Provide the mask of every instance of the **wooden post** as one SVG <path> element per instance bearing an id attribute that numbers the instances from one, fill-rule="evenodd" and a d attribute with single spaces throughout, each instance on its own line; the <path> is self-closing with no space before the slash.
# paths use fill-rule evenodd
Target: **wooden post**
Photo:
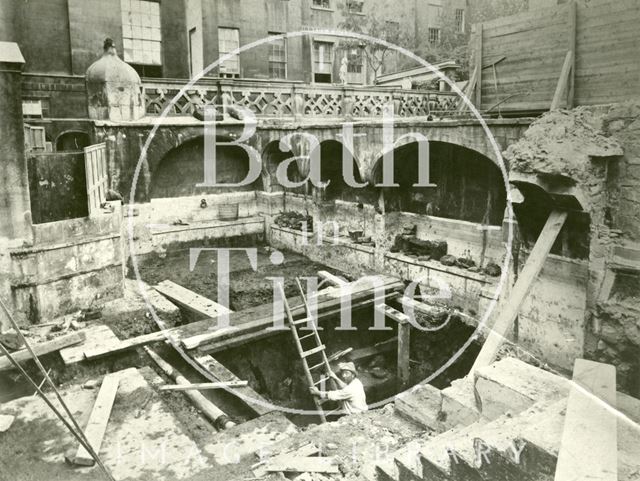
<path id="1" fill-rule="evenodd" d="M 566 55 L 551 105 L 550 110 L 555 110 L 561 107 L 562 99 L 568 88 L 568 83 L 570 79 L 570 74 L 573 69 L 574 56 L 572 51 L 568 51 Z"/>
<path id="2" fill-rule="evenodd" d="M 573 386 L 569 394 L 554 480 L 563 481 L 569 479 L 587 479 L 597 481 L 618 481 L 618 446 L 616 400 L 616 371 L 615 366 L 579 359 L 574 363 Z"/>
<path id="3" fill-rule="evenodd" d="M 567 218 L 567 212 L 552 211 L 538 239 L 535 244 L 503 310 L 499 314 L 472 368 L 471 372 L 488 365 L 494 361 L 499 349 L 512 326 L 531 287 L 541 270 L 547 257 Z"/>
<path id="4" fill-rule="evenodd" d="M 398 323 L 398 343 L 397 347 L 398 351 L 397 370 L 398 380 L 400 389 L 404 389 L 409 385 L 410 371 L 410 325 L 407 321 L 403 323 Z"/>
<path id="5" fill-rule="evenodd" d="M 572 1 L 569 6 L 568 12 L 569 18 L 568 23 L 569 45 L 569 49 L 572 53 L 571 72 L 570 70 L 567 88 L 567 108 L 571 110 L 574 106 L 575 69 L 576 51 L 577 19 L 577 13 L 576 2 Z"/>
<path id="6" fill-rule="evenodd" d="M 483 40 L 483 24 L 479 23 L 477 26 L 476 49 L 475 68 L 477 73 L 475 89 L 475 95 L 474 102 L 477 109 L 481 111 L 482 103 L 481 93 L 482 83 L 482 62 Z"/>
<path id="7" fill-rule="evenodd" d="M 106 430 L 108 422 L 119 385 L 120 377 L 119 373 L 113 373 L 105 376 L 103 380 L 92 410 L 89 420 L 84 432 L 90 445 L 96 453 L 99 453 Z M 75 456 L 72 460 L 74 464 L 89 466 L 93 465 L 95 461 L 88 451 L 81 445 L 77 451 Z"/>

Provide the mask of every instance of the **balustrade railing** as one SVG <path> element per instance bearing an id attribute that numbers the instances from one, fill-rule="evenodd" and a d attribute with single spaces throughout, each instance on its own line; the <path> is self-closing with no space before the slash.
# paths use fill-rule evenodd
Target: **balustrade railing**
<path id="1" fill-rule="evenodd" d="M 363 118 L 382 117 L 385 108 L 392 108 L 395 117 L 446 117 L 456 115 L 456 109 L 459 99 L 454 92 L 391 89 L 372 86 L 368 87 L 310 85 L 296 82 L 271 82 L 248 80 L 212 80 L 200 82 L 182 93 L 169 109 L 168 115 L 189 115 L 206 105 L 235 105 L 249 109 L 258 117 L 344 117 Z M 184 81 L 174 80 L 144 81 L 146 109 L 148 115 L 160 115 L 168 106 L 184 85 Z"/>

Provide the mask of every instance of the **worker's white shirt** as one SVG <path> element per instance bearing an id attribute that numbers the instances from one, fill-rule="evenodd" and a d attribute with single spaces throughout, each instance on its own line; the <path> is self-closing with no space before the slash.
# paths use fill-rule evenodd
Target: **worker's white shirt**
<path id="1" fill-rule="evenodd" d="M 364 412 L 368 410 L 364 388 L 360 380 L 355 378 L 344 388 L 327 392 L 328 399 L 336 401 L 340 401 L 341 408 L 346 414 L 350 414 Z"/>

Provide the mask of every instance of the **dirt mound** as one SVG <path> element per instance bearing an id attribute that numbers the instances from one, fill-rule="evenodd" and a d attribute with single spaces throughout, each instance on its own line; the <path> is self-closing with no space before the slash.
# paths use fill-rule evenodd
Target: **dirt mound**
<path id="1" fill-rule="evenodd" d="M 559 110 L 547 113 L 532 123 L 522 139 L 510 146 L 504 154 L 504 158 L 509 162 L 511 171 L 520 173 L 556 175 L 570 178 L 578 182 L 586 180 L 591 169 L 590 159 L 594 157 L 610 157 L 623 155 L 623 150 L 619 142 L 608 134 L 604 125 L 605 116 L 585 108 L 577 108 L 571 111 Z"/>

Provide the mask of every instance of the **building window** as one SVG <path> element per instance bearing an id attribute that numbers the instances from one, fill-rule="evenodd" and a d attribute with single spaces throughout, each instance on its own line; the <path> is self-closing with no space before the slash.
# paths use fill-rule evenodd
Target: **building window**
<path id="1" fill-rule="evenodd" d="M 239 30 L 235 28 L 228 28 L 218 27 L 218 37 L 219 55 L 221 56 L 231 52 L 239 48 Z M 237 54 L 220 64 L 219 68 L 220 74 L 229 74 L 238 75 L 240 72 L 240 68 L 239 55 Z"/>
<path id="2" fill-rule="evenodd" d="M 455 20 L 456 28 L 459 33 L 464 33 L 465 29 L 465 10 L 463 9 L 456 9 L 455 12 Z"/>
<path id="3" fill-rule="evenodd" d="M 333 52 L 333 44 L 329 42 L 314 41 L 314 81 L 318 83 L 332 83 Z"/>
<path id="4" fill-rule="evenodd" d="M 330 0 L 313 0 L 313 4 L 312 2 L 313 7 L 329 9 L 331 8 Z"/>
<path id="5" fill-rule="evenodd" d="M 281 39 L 273 40 L 269 43 L 269 72 L 270 78 L 281 79 L 287 79 L 287 58 L 286 39 L 281 37 Z M 281 34 L 272 32 L 268 35 L 279 35 Z"/>
<path id="6" fill-rule="evenodd" d="M 431 27 L 433 28 L 428 28 L 428 39 L 431 44 L 439 43 L 440 39 L 440 28 L 435 28 Z"/>
<path id="7" fill-rule="evenodd" d="M 123 39 L 123 56 L 125 61 L 131 64 L 137 71 L 145 76 L 161 76 L 161 69 L 162 61 L 161 54 L 162 48 L 160 14 L 160 5 L 156 1 L 138 0 L 121 0 Z"/>
<path id="8" fill-rule="evenodd" d="M 349 13 L 356 13 L 361 14 L 363 13 L 363 9 L 364 1 L 362 0 L 347 0 L 347 6 Z"/>
<path id="9" fill-rule="evenodd" d="M 364 60 L 363 51 L 359 48 L 353 48 L 348 51 L 347 57 L 348 61 L 347 66 L 347 82 L 350 84 L 364 84 Z"/>

